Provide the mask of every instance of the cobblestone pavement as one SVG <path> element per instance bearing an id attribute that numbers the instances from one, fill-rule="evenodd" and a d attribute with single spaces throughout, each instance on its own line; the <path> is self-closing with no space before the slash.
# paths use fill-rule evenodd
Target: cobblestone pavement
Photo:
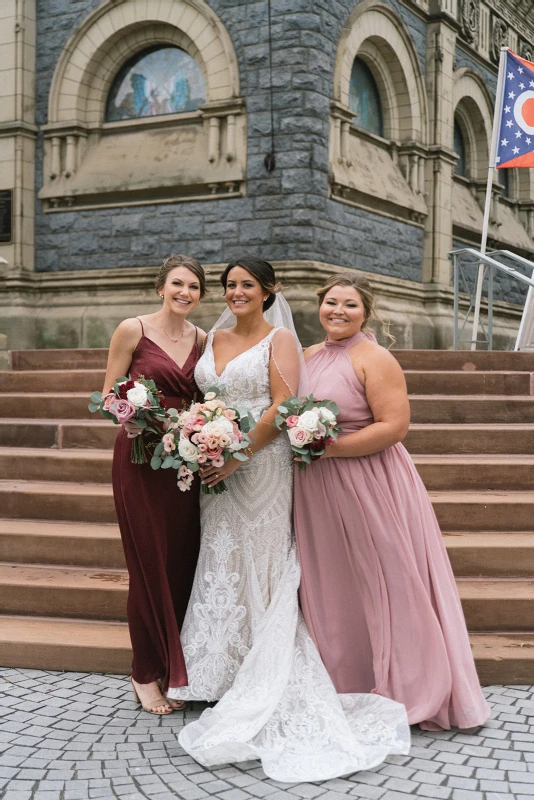
<path id="1" fill-rule="evenodd" d="M 275 800 L 365 798 L 369 800 L 405 800 L 412 795 L 421 798 L 452 800 L 532 800 L 534 796 L 534 686 L 495 686 L 484 690 L 494 710 L 487 725 L 471 735 L 457 732 L 423 733 L 414 728 L 411 755 L 391 757 L 375 770 L 314 784 L 281 784 L 266 778 L 257 761 L 207 771 L 183 752 L 176 737 L 182 724 L 198 716 L 204 706 L 196 703 L 192 710 L 160 718 L 143 713 L 131 700 L 127 679 L 116 676 L 0 668 L 0 797 L 4 800 L 85 800 L 92 798 L 131 800 L 171 800 L 178 797 L 182 800 L 249 800 L 254 797 Z"/>

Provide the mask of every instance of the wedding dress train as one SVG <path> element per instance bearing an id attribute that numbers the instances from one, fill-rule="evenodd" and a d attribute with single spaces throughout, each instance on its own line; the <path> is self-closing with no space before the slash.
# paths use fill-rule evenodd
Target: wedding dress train
<path id="1" fill-rule="evenodd" d="M 226 493 L 201 496 L 201 548 L 192 593 L 181 634 L 189 682 L 187 687 L 170 687 L 169 696 L 175 699 L 220 701 L 179 733 L 180 744 L 196 760 L 206 766 L 260 758 L 266 775 L 280 781 L 294 782 L 323 780 L 373 767 L 390 754 L 409 752 L 410 734 L 404 706 L 374 694 L 337 694 L 304 623 L 298 604 L 300 573 L 292 531 L 292 454 L 286 434 L 282 434 L 229 477 Z M 201 391 L 217 385 L 226 404 L 248 406 L 257 421 L 271 404 L 269 381 L 269 356 L 275 329 L 259 343 L 230 361 L 220 376 L 215 373 L 211 332 L 203 355 L 197 365 L 194 376 Z"/>

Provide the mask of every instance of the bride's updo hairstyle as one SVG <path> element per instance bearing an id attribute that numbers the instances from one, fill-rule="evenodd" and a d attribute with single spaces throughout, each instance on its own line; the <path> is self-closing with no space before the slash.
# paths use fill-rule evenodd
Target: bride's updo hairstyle
<path id="1" fill-rule="evenodd" d="M 391 340 L 391 347 L 396 341 L 395 337 L 390 333 L 390 321 L 382 316 L 377 310 L 375 298 L 371 285 L 366 277 L 356 272 L 351 271 L 347 271 L 329 276 L 323 286 L 316 290 L 319 306 L 321 306 L 328 292 L 335 286 L 348 286 L 354 288 L 360 295 L 364 308 L 364 321 L 362 325 L 362 331 L 366 328 L 368 322 L 373 319 L 377 320 L 381 325 L 383 334 Z"/>
<path id="2" fill-rule="evenodd" d="M 276 295 L 281 289 L 280 283 L 277 283 L 274 269 L 270 263 L 253 256 L 245 256 L 234 260 L 229 263 L 222 274 L 220 279 L 225 291 L 230 270 L 237 266 L 241 267 L 250 273 L 253 277 L 257 279 L 264 291 L 269 293 L 269 297 L 263 302 L 263 311 L 267 310 L 273 305 Z"/>
<path id="3" fill-rule="evenodd" d="M 200 291 L 200 298 L 204 297 L 207 291 L 206 284 L 206 279 L 204 270 L 200 262 L 186 255 L 180 254 L 171 254 L 163 263 L 159 270 L 155 280 L 155 285 L 156 291 L 160 292 L 164 287 L 168 276 L 171 271 L 179 267 L 185 267 L 195 275 L 199 281 Z"/>

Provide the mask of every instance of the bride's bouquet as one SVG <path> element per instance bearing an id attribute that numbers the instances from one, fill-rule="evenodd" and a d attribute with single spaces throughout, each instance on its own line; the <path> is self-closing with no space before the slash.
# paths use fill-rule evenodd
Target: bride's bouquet
<path id="1" fill-rule="evenodd" d="M 305 469 L 307 465 L 318 459 L 325 453 L 326 447 L 335 442 L 342 428 L 337 424 L 338 407 L 333 401 L 327 400 L 317 401 L 312 394 L 303 398 L 291 397 L 278 407 L 274 423 L 278 429 L 287 431 L 292 450 L 297 457 L 299 470 Z"/>
<path id="2" fill-rule="evenodd" d="M 153 381 L 139 375 L 135 381 L 125 377 L 117 378 L 112 390 L 105 396 L 100 392 L 93 392 L 90 397 L 89 411 L 94 412 L 99 411 L 105 418 L 110 419 L 116 424 L 121 424 L 127 421 L 133 421 L 142 432 L 147 431 L 160 435 L 169 414 L 166 408 L 164 396 Z M 137 464 L 147 463 L 146 446 L 142 435 L 132 439 L 131 462 Z"/>
<path id="3" fill-rule="evenodd" d="M 222 467 L 232 457 L 244 462 L 249 459 L 244 450 L 252 443 L 249 434 L 256 422 L 248 410 L 228 407 L 219 397 L 220 391 L 215 387 L 210 389 L 204 394 L 204 403 L 193 403 L 189 408 L 179 412 L 171 412 L 167 429 L 154 451 L 151 463 L 153 469 L 175 468 L 178 472 L 178 486 L 181 491 L 190 490 L 194 475 L 202 466 Z M 209 494 L 219 494 L 226 490 L 226 484 L 222 481 L 212 487 L 202 484 L 202 492 Z"/>

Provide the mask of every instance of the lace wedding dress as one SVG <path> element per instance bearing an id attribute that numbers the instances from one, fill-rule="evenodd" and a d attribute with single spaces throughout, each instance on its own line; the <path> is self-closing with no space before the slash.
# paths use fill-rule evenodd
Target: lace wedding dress
<path id="1" fill-rule="evenodd" d="M 227 481 L 228 490 L 221 495 L 201 495 L 201 548 L 192 593 L 181 635 L 189 682 L 188 687 L 170 688 L 168 695 L 175 699 L 220 701 L 179 733 L 180 745 L 204 766 L 260 758 L 266 775 L 280 781 L 294 782 L 323 780 L 373 767 L 390 754 L 409 752 L 410 733 L 403 705 L 373 694 L 337 695 L 307 629 L 298 606 L 299 567 L 292 532 L 292 455 L 287 436 L 283 433 L 237 470 Z M 202 392 L 217 385 L 226 404 L 248 406 L 257 421 L 270 405 L 269 363 L 273 330 L 261 342 L 230 361 L 220 376 L 216 374 L 212 347 L 213 331 L 208 336 L 206 348 L 195 369 L 195 379 Z"/>

